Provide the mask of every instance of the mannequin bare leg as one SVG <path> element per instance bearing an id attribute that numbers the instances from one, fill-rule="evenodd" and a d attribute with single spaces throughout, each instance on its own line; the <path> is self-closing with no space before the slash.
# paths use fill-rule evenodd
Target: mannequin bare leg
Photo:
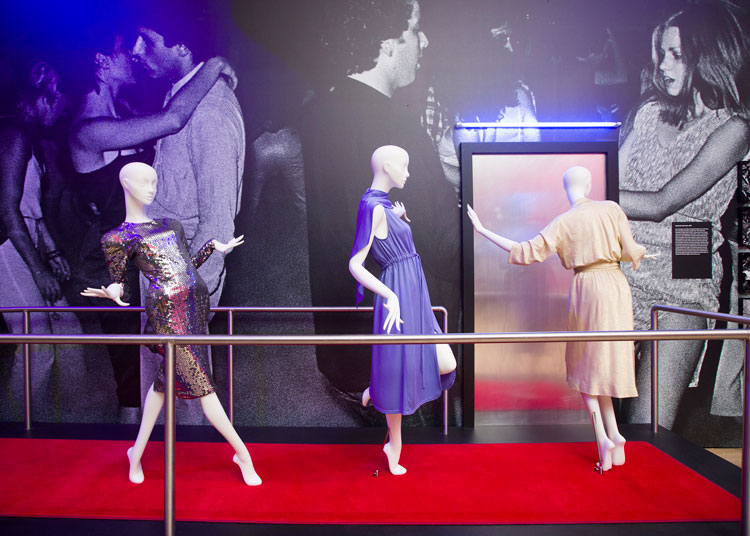
<path id="1" fill-rule="evenodd" d="M 386 414 L 389 432 L 389 441 L 384 445 L 383 450 L 387 458 L 390 472 L 394 475 L 402 475 L 406 473 L 406 469 L 398 463 L 400 457 L 402 445 L 401 432 L 401 428 L 402 414 Z M 452 372 L 456 367 L 456 360 L 449 345 L 445 344 L 437 344 L 436 349 L 439 371 L 441 375 Z M 366 407 L 370 400 L 370 389 L 369 387 L 362 393 L 362 405 Z"/>
<path id="2" fill-rule="evenodd" d="M 164 393 L 155 392 L 152 384 L 146 396 L 143 409 L 143 413 L 139 430 L 135 443 L 127 452 L 130 463 L 129 476 L 130 481 L 135 484 L 141 484 L 144 480 L 144 476 L 141 464 L 141 459 L 147 443 L 164 402 Z"/>
<path id="3" fill-rule="evenodd" d="M 208 420 L 230 444 L 234 448 L 236 453 L 232 460 L 240 467 L 245 484 L 252 486 L 260 485 L 262 481 L 255 471 L 252 462 L 249 452 L 231 424 L 215 392 L 200 398 L 202 408 Z M 164 402 L 164 394 L 153 390 L 153 383 L 146 397 L 144 404 L 143 416 L 138 435 L 134 444 L 127 452 L 130 463 L 129 478 L 132 483 L 139 484 L 145 480 L 141 464 L 141 459 L 147 443 Z"/>
<path id="4" fill-rule="evenodd" d="M 216 429 L 230 444 L 234 448 L 236 453 L 232 460 L 240 467 L 244 482 L 250 486 L 255 486 L 260 485 L 262 481 L 255 471 L 249 452 L 229 420 L 216 394 L 212 393 L 200 398 L 203 411 L 209 421 Z"/>
<path id="5" fill-rule="evenodd" d="M 437 344 L 436 349 L 439 371 L 441 375 L 449 373 L 456 369 L 457 363 L 454 355 L 449 345 L 445 344 Z"/>
<path id="6" fill-rule="evenodd" d="M 602 418 L 601 409 L 598 396 L 581 393 L 584 402 L 592 418 L 602 471 L 609 471 L 612 467 L 612 454 L 615 448 L 615 443 L 607 437 Z"/>
<path id="7" fill-rule="evenodd" d="M 383 450 L 387 458 L 390 472 L 394 475 L 402 475 L 406 473 L 406 469 L 398 463 L 400 457 L 402 445 L 401 428 L 402 414 L 386 414 L 389 431 L 389 442 L 384 445 Z"/>
<path id="8" fill-rule="evenodd" d="M 625 447 L 626 439 L 620 434 L 616 419 L 611 397 L 607 396 L 598 396 L 599 404 L 602 413 L 601 413 L 607 432 L 608 438 L 614 443 L 615 447 L 612 453 L 612 464 L 616 466 L 624 465 L 625 461 Z"/>

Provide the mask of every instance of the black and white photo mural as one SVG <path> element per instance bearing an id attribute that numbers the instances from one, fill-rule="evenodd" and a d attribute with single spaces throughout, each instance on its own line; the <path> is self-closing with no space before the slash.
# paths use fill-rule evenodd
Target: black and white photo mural
<path id="1" fill-rule="evenodd" d="M 129 161 L 153 164 L 161 179 L 150 217 L 179 219 L 192 250 L 209 239 L 244 234 L 246 244 L 225 258 L 217 254 L 199 270 L 209 287 L 212 306 L 353 306 L 356 285 L 348 270 L 359 198 L 371 182 L 370 156 L 377 146 L 395 143 L 411 154 L 409 187 L 391 197 L 405 204 L 434 304 L 447 307 L 449 331 L 463 331 L 459 144 L 464 142 L 611 141 L 619 142 L 619 199 L 638 241 L 657 257 L 626 273 L 633 291 L 636 329 L 648 329 L 649 308 L 654 302 L 738 314 L 744 280 L 738 260 L 747 244 L 747 214 L 738 220 L 736 164 L 749 153 L 750 49 L 748 15 L 742 2 L 675 0 L 309 0 L 55 1 L 29 0 L 0 6 L 0 306 L 109 305 L 78 294 L 85 287 L 110 283 L 98 239 L 125 218 L 118 172 Z M 234 348 L 234 422 L 241 426 L 353 426 L 381 424 L 383 416 L 359 402 L 370 380 L 369 346 L 246 346 Z M 32 346 L 34 420 L 62 422 L 137 422 L 140 404 L 161 357 L 145 347 Z M 661 424 L 705 445 L 738 445 L 741 427 L 743 344 L 734 342 L 670 341 L 661 344 Z M 235 313 L 234 334 L 371 333 L 369 314 Z M 30 316 L 34 333 L 136 333 L 149 329 L 137 313 L 40 313 Z M 672 223 L 710 223 L 711 271 L 704 278 L 672 279 Z M 0 346 L 0 421 L 17 421 L 23 418 L 22 347 Z M 649 420 L 649 345 L 638 344 L 635 357 L 640 397 L 618 408 L 624 421 Z M 227 405 L 227 348 L 210 349 L 218 394 Z M 535 122 L 621 121 L 617 129 L 535 128 Z M 433 401 L 405 420 L 408 426 L 440 423 L 442 404 Z M 459 379 L 449 393 L 450 424 L 464 423 L 463 382 Z M 664 315 L 661 328 L 722 328 L 723 324 Z M 0 330 L 16 333 L 24 329 L 20 313 L 5 313 Z M 142 304 L 141 282 L 134 270 L 128 280 L 130 305 Z M 180 403 L 178 422 L 202 424 L 201 411 Z M 216 313 L 209 326 L 211 333 L 227 333 L 226 313 Z M 495 128 L 463 129 L 456 122 L 495 122 Z M 461 376 L 462 350 L 455 347 Z"/>

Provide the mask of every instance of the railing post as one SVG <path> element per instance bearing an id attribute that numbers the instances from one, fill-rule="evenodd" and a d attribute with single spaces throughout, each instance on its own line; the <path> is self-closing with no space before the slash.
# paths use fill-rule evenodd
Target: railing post
<path id="1" fill-rule="evenodd" d="M 31 377 L 30 354 L 30 343 L 24 343 L 24 360 L 23 364 L 24 368 L 24 418 L 25 430 L 31 430 L 32 414 L 32 400 Z M 30 314 L 28 310 L 23 310 L 23 328 L 25 336 L 30 334 Z"/>
<path id="2" fill-rule="evenodd" d="M 659 401 L 658 378 L 659 369 L 658 356 L 658 342 L 652 339 L 650 342 L 651 346 L 651 432 L 655 434 L 658 433 L 659 421 Z M 651 308 L 651 330 L 658 330 L 658 309 Z"/>
<path id="3" fill-rule="evenodd" d="M 165 381 L 165 398 L 164 429 L 165 453 L 164 508 L 165 536 L 174 536 L 176 531 L 175 514 L 175 447 L 176 435 L 175 402 L 175 343 L 173 338 L 166 343 Z"/>
<path id="4" fill-rule="evenodd" d="M 233 377 L 234 377 L 233 370 L 233 345 L 229 344 L 227 356 L 228 376 L 227 380 L 228 384 L 228 395 L 229 417 L 230 421 L 234 426 L 234 400 Z M 233 326 L 233 310 L 228 310 L 228 335 L 234 335 Z"/>
<path id="5" fill-rule="evenodd" d="M 748 393 L 748 387 L 750 380 L 750 339 L 745 339 L 745 346 L 744 376 L 743 391 L 743 432 L 742 455 L 742 462 L 741 473 L 742 477 L 741 492 L 741 534 L 744 536 L 750 536 L 750 525 L 748 518 L 750 514 L 750 482 L 748 479 L 748 469 L 750 466 L 750 430 L 748 424 L 748 416 L 750 413 L 750 397 Z"/>
<path id="6" fill-rule="evenodd" d="M 444 389 L 443 394 L 443 435 L 446 436 L 448 435 L 448 407 L 449 409 L 448 391 Z M 448 333 L 448 314 L 447 309 L 443 309 L 443 333 Z"/>

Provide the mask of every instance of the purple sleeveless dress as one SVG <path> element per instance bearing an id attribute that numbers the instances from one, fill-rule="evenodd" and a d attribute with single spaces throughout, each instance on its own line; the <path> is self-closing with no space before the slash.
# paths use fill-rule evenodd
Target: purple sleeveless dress
<path id="1" fill-rule="evenodd" d="M 375 236 L 369 253 L 382 269 L 380 280 L 398 296 L 403 323 L 400 332 L 393 327 L 390 333 L 410 335 L 442 333 L 432 312 L 430 299 L 420 259 L 414 247 L 410 226 L 402 219 L 395 215 L 386 192 L 368 189 L 362 197 L 359 208 L 356 233 L 352 256 L 366 246 L 372 229 L 372 216 L 375 206 L 384 205 L 389 235 L 383 241 Z M 373 345 L 370 393 L 375 408 L 382 413 L 410 415 L 424 403 L 438 398 L 442 390 L 450 388 L 455 379 L 455 371 L 440 377 L 435 345 Z M 373 333 L 386 334 L 382 327 L 389 312 L 384 306 L 385 301 L 375 294 L 374 306 Z M 363 294 L 363 288 L 358 284 L 357 295 L 357 305 Z"/>

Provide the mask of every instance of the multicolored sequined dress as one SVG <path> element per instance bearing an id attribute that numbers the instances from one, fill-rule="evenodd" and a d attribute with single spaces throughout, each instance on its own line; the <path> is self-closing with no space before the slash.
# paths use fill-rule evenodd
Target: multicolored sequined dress
<path id="1" fill-rule="evenodd" d="M 128 262 L 133 262 L 150 282 L 146 295 L 145 308 L 150 323 L 157 334 L 206 334 L 209 309 L 209 296 L 207 288 L 197 269 L 214 251 L 213 241 L 207 242 L 192 258 L 188 252 L 184 231 L 179 221 L 172 219 L 161 219 L 143 223 L 124 222 L 104 235 L 102 239 L 102 246 L 112 282 L 123 284 L 125 294 L 123 298 L 126 302 L 129 291 L 127 287 L 126 268 Z M 176 393 L 178 397 L 188 399 L 202 397 L 215 391 L 210 372 L 207 347 L 199 345 L 176 346 Z M 155 391 L 164 392 L 164 362 L 163 359 L 153 386 Z"/>

